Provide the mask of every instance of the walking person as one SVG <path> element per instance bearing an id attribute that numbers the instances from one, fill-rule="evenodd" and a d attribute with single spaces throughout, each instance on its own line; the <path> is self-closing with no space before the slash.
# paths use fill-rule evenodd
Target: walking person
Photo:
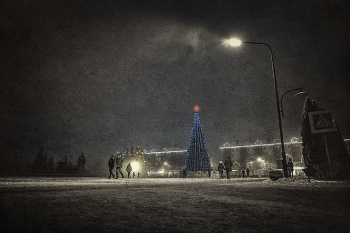
<path id="1" fill-rule="evenodd" d="M 227 158 L 224 163 L 225 171 L 226 169 L 227 179 L 230 179 L 230 173 L 232 170 L 233 163 L 230 157 L 227 157 Z"/>
<path id="2" fill-rule="evenodd" d="M 291 159 L 292 158 L 289 158 L 289 162 L 287 163 L 287 167 L 288 177 L 293 177 L 293 163 Z"/>
<path id="3" fill-rule="evenodd" d="M 118 179 L 118 170 L 122 176 L 123 179 L 124 177 L 124 176 L 121 170 L 123 161 L 123 159 L 121 155 L 121 154 L 118 153 L 117 155 L 116 162 L 116 179 Z"/>
<path id="4" fill-rule="evenodd" d="M 133 178 L 135 178 L 135 172 L 133 172 Z"/>
<path id="5" fill-rule="evenodd" d="M 211 176 L 211 169 L 209 167 L 208 172 L 209 179 Z"/>
<path id="6" fill-rule="evenodd" d="M 219 176 L 220 179 L 223 179 L 223 176 L 224 166 L 222 162 L 223 161 L 220 161 L 218 166 Z"/>
<path id="7" fill-rule="evenodd" d="M 187 172 L 184 166 L 183 173 L 183 178 L 186 178 L 187 174 Z"/>
<path id="8" fill-rule="evenodd" d="M 80 170 L 84 170 L 84 167 L 86 163 L 86 159 L 83 153 L 79 156 L 79 157 L 77 161 L 79 171 Z"/>
<path id="9" fill-rule="evenodd" d="M 112 178 L 111 177 L 112 175 L 113 179 L 115 177 L 113 173 L 114 164 L 115 160 L 114 162 L 114 157 L 112 154 L 108 162 L 109 170 L 109 175 L 108 179 Z"/>
<path id="10" fill-rule="evenodd" d="M 249 177 L 250 170 L 249 169 L 249 168 L 246 169 L 247 177 Z"/>
<path id="11" fill-rule="evenodd" d="M 244 178 L 245 174 L 245 170 L 243 168 L 242 170 L 242 178 Z"/>
<path id="12" fill-rule="evenodd" d="M 126 170 L 128 174 L 128 179 L 130 176 L 130 172 L 132 171 L 132 167 L 130 163 L 129 163 L 126 168 Z"/>

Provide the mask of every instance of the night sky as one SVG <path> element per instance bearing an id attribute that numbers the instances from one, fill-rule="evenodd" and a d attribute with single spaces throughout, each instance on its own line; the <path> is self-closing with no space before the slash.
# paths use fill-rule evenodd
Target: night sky
<path id="1" fill-rule="evenodd" d="M 164 0 L 140 1 L 127 0 L 123 1 L 59 1 L 18 0 L 0 2 L 0 89 L 1 122 L 0 135 L 1 146 L 4 151 L 16 149 L 17 154 L 25 156 L 36 155 L 42 144 L 49 155 L 59 160 L 67 153 L 75 159 L 83 152 L 89 161 L 107 161 L 110 155 L 134 146 L 147 150 L 177 149 L 186 150 L 188 146 L 196 105 L 200 106 L 199 115 L 210 156 L 215 160 L 218 156 L 218 148 L 225 143 L 232 145 L 242 145 L 253 143 L 257 140 L 267 143 L 279 138 L 278 121 L 269 50 L 266 46 L 247 44 L 234 48 L 225 46 L 222 41 L 231 37 L 237 37 L 244 41 L 265 42 L 273 48 L 279 96 L 291 89 L 302 87 L 319 106 L 329 110 L 333 110 L 343 138 L 350 138 L 350 83 L 349 79 L 350 69 L 350 6 L 348 1 L 256 1 L 251 0 L 205 1 L 168 1 Z M 294 98 L 295 92 L 284 95 L 283 102 L 285 116 L 282 120 L 285 142 L 294 137 L 300 138 L 303 103 Z"/>

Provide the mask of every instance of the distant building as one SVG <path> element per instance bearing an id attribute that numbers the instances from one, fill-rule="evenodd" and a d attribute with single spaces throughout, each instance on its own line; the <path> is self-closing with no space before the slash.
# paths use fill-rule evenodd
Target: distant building
<path id="1" fill-rule="evenodd" d="M 224 160 L 228 156 L 230 156 L 235 165 L 233 169 L 246 169 L 247 167 L 251 170 L 253 174 L 258 172 L 266 174 L 268 172 L 273 169 L 282 169 L 281 146 L 279 140 L 275 140 L 274 143 L 268 144 L 264 144 L 260 141 L 256 141 L 253 145 L 235 146 L 231 146 L 226 143 L 223 147 L 219 147 L 220 151 L 221 160 Z M 303 174 L 304 163 L 302 153 L 302 142 L 297 139 L 299 138 L 293 137 L 290 142 L 284 142 L 287 162 L 290 159 L 292 159 L 294 166 L 294 175 Z M 350 139 L 344 139 L 344 141 L 349 152 L 350 143 Z"/>
<path id="2" fill-rule="evenodd" d="M 220 160 L 224 161 L 227 156 L 230 156 L 234 163 L 233 170 L 239 170 L 249 168 L 252 175 L 257 174 L 266 174 L 269 170 L 276 169 L 282 169 L 281 147 L 279 140 L 275 140 L 274 143 L 268 144 L 263 144 L 260 140 L 251 145 L 237 146 L 231 146 L 227 143 L 220 147 Z M 165 149 L 158 151 L 153 150 L 143 153 L 143 159 L 148 162 L 147 171 L 157 172 L 163 170 L 180 170 L 184 168 L 187 152 L 187 150 L 166 150 Z M 290 157 L 294 164 L 294 175 L 303 174 L 304 163 L 302 155 L 302 142 L 297 139 L 299 138 L 293 137 L 290 142 L 284 142 L 287 161 Z M 348 150 L 350 150 L 350 139 L 343 139 Z M 216 170 L 217 165 L 212 168 Z"/>
<path id="3" fill-rule="evenodd" d="M 165 151 L 167 150 L 160 151 L 156 151 L 152 150 L 152 151 L 143 153 L 146 161 L 149 161 L 150 171 L 158 171 L 163 169 L 166 170 L 180 170 L 184 168 L 187 152 L 187 150 L 183 150 Z"/>

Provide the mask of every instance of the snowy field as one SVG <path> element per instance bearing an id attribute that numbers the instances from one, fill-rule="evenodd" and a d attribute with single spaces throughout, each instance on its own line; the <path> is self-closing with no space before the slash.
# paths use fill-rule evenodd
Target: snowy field
<path id="1" fill-rule="evenodd" d="M 0 177 L 0 205 L 1 221 L 0 232 L 130 232 L 313 232 L 350 232 L 350 183 L 345 181 L 320 181 L 300 179 L 281 179 L 274 182 L 266 179 L 240 178 L 227 180 L 198 178 L 119 179 L 68 177 Z"/>

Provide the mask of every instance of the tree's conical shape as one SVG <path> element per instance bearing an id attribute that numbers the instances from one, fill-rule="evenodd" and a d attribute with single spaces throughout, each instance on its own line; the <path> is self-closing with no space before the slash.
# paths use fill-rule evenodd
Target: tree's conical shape
<path id="1" fill-rule="evenodd" d="M 186 159 L 185 168 L 188 171 L 205 171 L 212 170 L 212 168 L 209 155 L 203 134 L 198 113 L 195 113 L 192 130 L 190 138 L 189 146 L 187 151 L 187 155 Z"/>
<path id="2" fill-rule="evenodd" d="M 311 129 L 308 113 L 318 111 L 324 111 L 324 109 L 318 107 L 315 101 L 308 98 L 305 100 L 301 134 L 303 142 L 302 154 L 304 159 L 305 166 L 314 174 L 311 175 L 320 178 L 327 178 L 332 177 L 330 174 L 330 166 L 332 167 L 332 171 L 335 179 L 350 179 L 350 156 L 338 127 L 337 125 L 337 131 L 322 133 L 311 133 Z M 329 157 L 328 159 L 326 144 L 325 137 L 327 140 Z"/>
<path id="3" fill-rule="evenodd" d="M 302 139 L 302 144 L 303 148 L 302 149 L 302 153 L 304 160 L 305 166 L 312 169 L 314 161 L 317 161 L 319 156 L 320 156 L 320 153 L 323 153 L 324 149 L 322 146 L 323 141 L 319 134 L 312 134 L 311 132 L 311 128 L 309 120 L 309 113 L 312 112 L 319 111 L 320 109 L 315 102 L 309 98 L 306 98 L 304 105 L 304 108 L 302 124 L 302 129 L 301 133 Z"/>

